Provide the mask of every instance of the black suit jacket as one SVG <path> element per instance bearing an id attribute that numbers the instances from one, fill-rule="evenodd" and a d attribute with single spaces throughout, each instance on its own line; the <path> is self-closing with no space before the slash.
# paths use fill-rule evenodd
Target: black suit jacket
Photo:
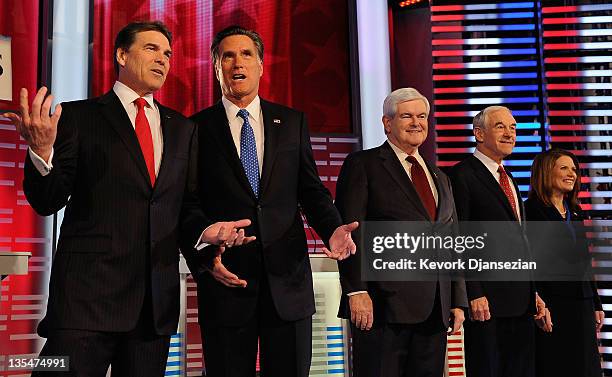
<path id="1" fill-rule="evenodd" d="M 206 225 L 193 195 L 189 193 L 188 175 L 191 154 L 196 152 L 195 126 L 177 112 L 159 105 L 164 144 L 163 156 L 155 187 L 151 186 L 144 159 L 133 127 L 117 96 L 112 91 L 101 97 L 80 101 L 64 103 L 54 147 L 53 168 L 45 177 L 37 171 L 28 155 L 25 162 L 24 192 L 31 206 L 41 215 L 51 215 L 66 205 L 65 212 L 51 274 L 47 312 L 39 327 L 39 332 L 43 337 L 52 328 L 70 328 L 97 331 L 129 331 L 136 325 L 148 290 L 152 301 L 152 309 L 155 332 L 168 336 L 176 331 L 179 312 L 178 232 L 180 211 L 195 224 Z"/>
<path id="2" fill-rule="evenodd" d="M 583 225 L 584 216 L 581 211 L 571 211 L 571 224 L 568 224 L 555 208 L 547 205 L 537 198 L 526 199 L 525 206 L 526 216 L 531 225 L 527 231 L 532 251 L 536 257 L 543 257 L 555 266 L 548 265 L 549 268 L 556 268 L 556 271 L 565 271 L 582 275 L 583 280 L 567 281 L 537 281 L 536 286 L 541 297 L 546 301 L 547 297 L 556 296 L 583 299 L 592 298 L 596 310 L 602 310 L 602 305 L 597 290 L 597 285 L 593 278 L 591 262 L 586 235 L 586 231 Z M 546 224 L 555 223 L 552 227 Z M 580 278 L 580 276 L 573 276 L 573 278 Z"/>
<path id="3" fill-rule="evenodd" d="M 312 315 L 315 311 L 312 277 L 301 211 L 323 240 L 327 241 L 341 222 L 329 192 L 320 181 L 312 152 L 307 124 L 303 113 L 280 105 L 261 100 L 264 128 L 264 156 L 258 199 L 254 194 L 249 184 L 232 138 L 225 110 L 221 101 L 191 117 L 199 126 L 199 195 L 203 210 L 211 220 L 249 218 L 253 224 L 246 229 L 246 234 L 257 236 L 257 241 L 243 246 L 227 249 L 223 256 L 224 266 L 248 283 L 246 288 L 228 288 L 214 280 L 210 274 L 202 272 L 202 258 L 189 258 L 188 263 L 198 282 L 199 315 L 202 323 L 210 324 L 241 325 L 254 316 L 261 281 L 267 279 L 276 309 L 282 320 L 292 321 Z M 185 239 L 191 244 L 199 235 L 199 230 L 187 230 Z"/>
<path id="4" fill-rule="evenodd" d="M 520 259 L 529 261 L 529 250 L 525 230 L 526 224 L 522 202 L 519 196 L 519 210 L 521 218 L 521 224 L 516 220 L 509 202 L 499 184 L 484 164 L 474 156 L 470 156 L 453 167 L 449 173 L 452 184 L 459 220 L 472 222 L 485 221 L 504 221 L 493 237 L 489 236 L 489 240 L 506 245 L 505 250 L 510 250 L 514 255 L 508 255 L 508 260 Z M 535 311 L 535 286 L 528 278 L 523 281 L 504 282 L 494 281 L 478 281 L 477 273 L 471 273 L 466 282 L 467 294 L 470 301 L 476 298 L 484 296 L 488 299 L 492 316 L 503 317 L 509 317 L 518 316 Z M 516 194 L 520 195 L 520 190 L 513 179 Z"/>
<path id="5" fill-rule="evenodd" d="M 379 147 L 350 154 L 344 162 L 337 182 L 336 205 L 345 222 L 360 221 L 416 221 L 431 222 L 432 220 L 422 203 L 414 186 L 388 142 Z M 441 318 L 446 327 L 448 323 L 450 307 L 467 307 L 464 280 L 451 281 L 449 276 L 438 281 L 414 281 L 406 282 L 362 281 L 361 276 L 361 258 L 357 255 L 338 263 L 343 294 L 341 300 L 339 315 L 344 318 L 350 318 L 347 293 L 366 290 L 372 299 L 374 307 L 374 320 L 389 323 L 413 324 L 425 321 L 431 313 L 435 303 L 436 285 L 440 284 Z M 457 221 L 454 203 L 449 178 L 437 168 L 427 164 L 429 170 L 435 183 L 438 194 L 438 204 L 435 224 L 451 224 Z M 358 229 L 352 239 L 359 240 Z M 365 251 L 358 247 L 358 253 Z"/>

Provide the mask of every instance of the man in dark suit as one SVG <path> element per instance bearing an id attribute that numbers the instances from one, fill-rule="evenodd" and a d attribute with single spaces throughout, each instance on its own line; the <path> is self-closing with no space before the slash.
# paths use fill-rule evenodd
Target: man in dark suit
<path id="1" fill-rule="evenodd" d="M 353 375 L 361 377 L 442 376 L 444 368 L 447 332 L 450 317 L 452 331 L 459 331 L 464 318 L 462 307 L 468 307 L 463 279 L 453 280 L 441 272 L 438 281 L 362 281 L 362 258 L 355 257 L 338 262 L 342 289 L 342 295 L 339 313 L 342 318 L 350 318 L 353 341 Z M 429 101 L 414 88 L 401 88 L 391 93 L 384 101 L 382 121 L 388 140 L 379 147 L 350 154 L 344 162 L 337 184 L 336 205 L 344 221 L 410 221 L 429 222 L 442 228 L 457 222 L 450 182 L 447 176 L 420 156 L 418 149 L 428 135 Z M 359 248 L 360 253 L 369 252 Z"/>
<path id="2" fill-rule="evenodd" d="M 40 215 L 50 215 L 67 206 L 52 268 L 46 317 L 39 323 L 38 333 L 47 339 L 41 356 L 69 356 L 70 376 L 104 376 L 111 363 L 113 375 L 130 376 L 163 376 L 169 347 L 169 338 L 177 329 L 179 312 L 178 225 L 201 232 L 210 222 L 204 217 L 193 193 L 195 175 L 189 176 L 194 169 L 197 138 L 194 125 L 178 113 L 154 101 L 152 94 L 163 85 L 169 69 L 171 34 L 163 24 L 158 22 L 130 23 L 118 33 L 115 43 L 115 55 L 118 78 L 112 90 L 101 97 L 57 105 L 53 115 L 49 116 L 52 98 L 44 87 L 39 90 L 29 111 L 27 89 L 21 89 L 21 114 L 7 114 L 30 147 L 25 162 L 24 192 L 30 204 Z M 234 227 L 249 225 L 249 220 L 212 224 L 201 235 L 200 241 L 229 246 L 249 241 Z"/>
<path id="3" fill-rule="evenodd" d="M 494 281 L 479 281 L 477 273 L 469 275 L 466 283 L 468 299 L 470 304 L 470 321 L 465 322 L 465 336 L 466 372 L 473 377 L 530 377 L 534 375 L 534 313 L 539 325 L 549 330 L 550 322 L 544 303 L 537 295 L 529 276 L 520 279 L 517 271 L 517 281 L 508 282 Z M 473 124 L 473 130 L 476 141 L 476 150 L 474 154 L 453 167 L 450 175 L 459 217 L 461 221 L 500 221 L 499 229 L 495 231 L 494 241 L 504 245 L 504 251 L 509 252 L 508 260 L 530 259 L 525 230 L 525 216 L 518 186 L 503 166 L 503 159 L 511 154 L 516 140 L 516 122 L 509 110 L 501 106 L 490 106 L 476 115 Z"/>
<path id="4" fill-rule="evenodd" d="M 256 32 L 233 25 L 216 34 L 211 47 L 211 54 L 223 96 L 220 102 L 196 114 L 192 118 L 199 126 L 199 195 L 204 211 L 213 220 L 223 217 L 248 218 L 254 222 L 247 230 L 257 236 L 257 241 L 245 246 L 233 248 L 209 264 L 209 273 L 202 270 L 202 260 L 187 259 L 192 271 L 203 271 L 196 278 L 198 285 L 199 316 L 202 332 L 207 376 L 255 376 L 256 358 L 259 343 L 261 372 L 264 376 L 308 377 L 311 357 L 312 316 L 315 311 L 312 276 L 301 211 L 331 250 L 323 249 L 330 256 L 341 259 L 356 250 L 349 233 L 358 225 L 343 226 L 328 191 L 320 181 L 312 154 L 308 129 L 303 113 L 259 98 L 258 94 L 259 82 L 263 72 L 263 42 Z M 193 235 L 185 239 L 193 245 Z"/>

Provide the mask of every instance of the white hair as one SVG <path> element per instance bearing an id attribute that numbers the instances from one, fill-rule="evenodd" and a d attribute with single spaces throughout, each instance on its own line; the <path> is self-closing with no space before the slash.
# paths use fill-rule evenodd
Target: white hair
<path id="1" fill-rule="evenodd" d="M 401 88 L 394 91 L 387 96 L 384 101 L 383 106 L 383 115 L 390 118 L 394 118 L 397 112 L 397 108 L 398 104 L 409 101 L 420 99 L 425 103 L 426 107 L 426 112 L 428 116 L 430 111 L 430 106 L 429 102 L 425 96 L 424 96 L 414 88 Z"/>

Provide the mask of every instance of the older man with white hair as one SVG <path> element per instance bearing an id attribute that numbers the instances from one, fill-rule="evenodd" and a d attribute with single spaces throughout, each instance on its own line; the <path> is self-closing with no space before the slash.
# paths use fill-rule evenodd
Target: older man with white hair
<path id="1" fill-rule="evenodd" d="M 339 263 L 342 294 L 339 316 L 350 319 L 353 338 L 353 360 L 354 376 L 387 377 L 414 376 L 443 376 L 447 333 L 449 324 L 455 332 L 460 328 L 464 318 L 462 307 L 467 306 L 464 280 L 452 280 L 442 272 L 431 281 L 362 281 L 362 258 L 350 258 Z M 336 205 L 344 221 L 408 221 L 429 222 L 438 228 L 456 222 L 456 213 L 449 178 L 419 154 L 419 148 L 428 136 L 428 117 L 430 109 L 428 100 L 414 88 L 402 88 L 391 93 L 384 101 L 382 121 L 388 140 L 379 147 L 350 154 L 343 165 L 337 184 Z M 356 241 L 361 238 L 354 236 L 360 254 L 369 252 Z"/>

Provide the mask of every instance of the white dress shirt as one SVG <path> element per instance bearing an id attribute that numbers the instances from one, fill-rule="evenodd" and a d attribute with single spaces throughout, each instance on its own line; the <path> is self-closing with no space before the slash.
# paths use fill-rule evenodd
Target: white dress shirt
<path id="1" fill-rule="evenodd" d="M 498 183 L 500 182 L 500 174 L 498 171 L 499 164 L 495 161 L 477 149 L 476 149 L 473 155 L 480 161 L 481 161 L 490 172 Z M 519 218 L 519 222 L 521 222 L 521 215 L 520 213 L 521 209 L 519 204 L 518 197 L 512 178 L 508 176 L 509 181 L 515 203 L 516 208 L 518 212 Z M 503 166 L 503 160 L 501 165 Z"/>
<path id="2" fill-rule="evenodd" d="M 161 125 L 159 109 L 153 100 L 152 94 L 148 94 L 143 97 L 149 105 L 145 109 L 145 113 L 151 129 L 154 151 L 155 173 L 158 174 L 163 153 L 163 137 L 161 129 Z M 138 109 L 134 102 L 140 96 L 130 88 L 117 80 L 113 86 L 113 90 L 118 97 L 128 116 L 134 129 L 135 129 L 135 120 Z M 54 153 L 53 148 L 48 161 L 45 161 L 39 156 L 29 149 L 29 154 L 34 165 L 41 175 L 45 176 L 50 173 L 53 166 L 52 161 Z"/>
<path id="3" fill-rule="evenodd" d="M 424 160 L 420 155 L 416 149 L 412 155 L 417 161 L 420 165 L 424 171 L 427 177 L 429 185 L 435 200 L 436 206 L 437 208 L 438 204 L 438 193 L 432 176 Z M 412 182 L 411 172 L 412 164 L 405 159 L 410 155 L 401 149 L 388 140 L 389 144 L 395 153 L 404 170 Z"/>
<path id="4" fill-rule="evenodd" d="M 260 177 L 262 172 L 264 148 L 264 129 L 263 118 L 259 96 L 256 96 L 250 104 L 245 108 L 249 114 L 249 123 L 253 129 L 256 145 Z M 240 138 L 242 126 L 244 122 L 242 118 L 238 116 L 240 108 L 223 96 L 222 99 L 222 103 L 224 107 L 232 136 L 239 158 L 240 156 Z"/>

